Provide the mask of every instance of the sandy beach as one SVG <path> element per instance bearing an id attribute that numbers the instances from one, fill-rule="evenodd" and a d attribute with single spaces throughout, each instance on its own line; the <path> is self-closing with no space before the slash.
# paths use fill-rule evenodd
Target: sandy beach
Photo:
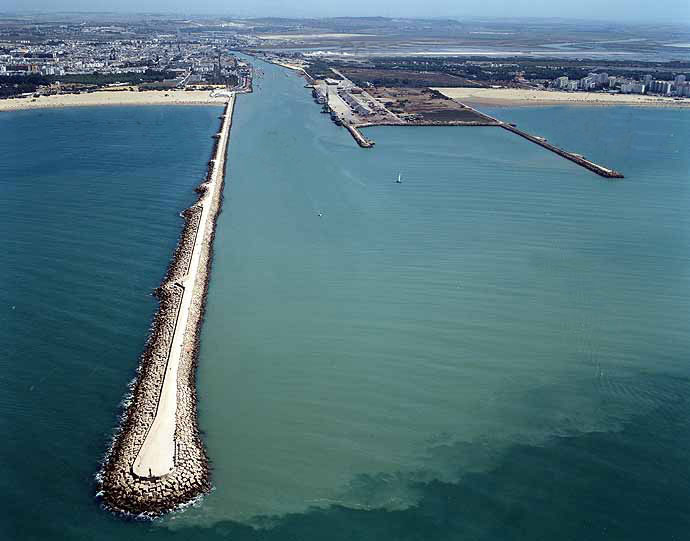
<path id="1" fill-rule="evenodd" d="M 101 91 L 79 94 L 64 94 L 34 98 L 28 98 L 6 99 L 0 100 L 0 112 L 28 109 L 58 108 L 65 107 L 88 106 L 127 105 L 205 105 L 209 104 L 224 105 L 227 101 L 227 97 L 218 97 L 212 98 L 209 91 L 172 91 Z"/>
<path id="2" fill-rule="evenodd" d="M 287 68 L 291 70 L 298 71 L 304 73 L 306 73 L 304 66 L 293 63 L 275 60 L 267 60 L 270 62 L 279 66 Z"/>
<path id="3" fill-rule="evenodd" d="M 433 88 L 451 98 L 472 103 L 491 105 L 620 105 L 690 108 L 690 99 L 676 100 L 669 97 L 662 97 L 639 95 L 606 94 L 581 92 L 548 91 L 502 88 Z"/>

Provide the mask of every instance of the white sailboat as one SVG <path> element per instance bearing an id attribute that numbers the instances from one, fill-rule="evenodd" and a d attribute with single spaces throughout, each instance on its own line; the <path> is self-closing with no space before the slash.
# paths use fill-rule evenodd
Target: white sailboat
<path id="1" fill-rule="evenodd" d="M 401 178 L 401 174 L 400 172 L 396 181 L 397 184 L 401 184 L 402 182 Z"/>

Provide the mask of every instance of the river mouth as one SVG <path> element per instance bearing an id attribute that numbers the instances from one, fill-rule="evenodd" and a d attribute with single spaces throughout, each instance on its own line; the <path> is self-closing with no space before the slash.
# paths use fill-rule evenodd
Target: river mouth
<path id="1" fill-rule="evenodd" d="M 501 110 L 500 116 L 567 148 L 616 167 L 625 164 L 626 179 L 614 184 L 496 128 L 366 128 L 366 135 L 378 143 L 373 149 L 359 149 L 347 132 L 320 115 L 301 79 L 286 70 L 257 62 L 264 74 L 255 95 L 239 99 L 228 201 L 218 226 L 215 277 L 211 285 L 200 362 L 201 421 L 214 469 L 214 491 L 201 506 L 176 519 L 175 527 L 229 522 L 276 527 L 297 515 L 309 522 L 310 509 L 412 512 L 428 497 L 435 483 L 457 485 L 469 476 L 494 471 L 515 448 L 549 448 L 562 438 L 621 433 L 629 423 L 663 405 L 665 395 L 645 376 L 683 376 L 676 362 L 681 350 L 673 347 L 667 360 L 658 365 L 660 337 L 678 326 L 685 301 L 681 243 L 661 285 L 649 253 L 662 253 L 653 238 L 665 238 L 671 222 L 680 219 L 686 232 L 681 204 L 668 197 L 682 188 L 674 172 L 684 165 L 674 138 L 641 142 L 639 160 L 630 158 L 630 143 L 613 144 L 603 130 L 608 123 L 623 131 L 637 121 L 661 130 L 662 123 L 676 118 L 675 132 L 688 130 L 677 112 L 551 108 Z M 668 158 L 669 169 L 661 174 L 668 193 L 656 192 L 643 157 L 653 152 Z M 671 283 L 682 299 L 659 304 L 659 293 Z M 569 131 L 555 130 L 554 118 Z"/>
<path id="2" fill-rule="evenodd" d="M 353 539 L 533 538 L 575 539 L 683 539 L 690 527 L 687 509 L 690 427 L 688 423 L 688 246 L 690 242 L 687 183 L 689 129 L 687 111 L 580 107 L 503 108 L 496 114 L 554 143 L 625 171 L 627 178 L 613 184 L 496 128 L 370 128 L 377 147 L 365 150 L 317 110 L 301 79 L 258 63 L 266 73 L 256 94 L 238 98 L 224 205 L 217 229 L 215 258 L 199 362 L 200 428 L 211 461 L 214 490 L 195 506 L 151 523 L 126 522 L 102 511 L 94 497 L 93 477 L 117 419 L 117 405 L 134 373 L 156 305 L 151 293 L 159 284 L 182 225 L 179 213 L 195 201 L 194 187 L 204 175 L 219 109 L 150 107 L 17 112 L 0 115 L 0 147 L 16 159 L 0 163 L 0 230 L 6 231 L 0 290 L 0 336 L 8 348 L 0 360 L 0 426 L 5 427 L 0 470 L 6 537 L 21 539 L 85 538 L 97 530 L 101 539 Z"/>

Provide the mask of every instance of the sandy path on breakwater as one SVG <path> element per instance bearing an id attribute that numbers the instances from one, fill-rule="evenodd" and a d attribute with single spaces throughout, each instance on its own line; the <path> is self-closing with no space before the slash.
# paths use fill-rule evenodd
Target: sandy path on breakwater
<path id="1" fill-rule="evenodd" d="M 212 98 L 209 91 L 194 91 L 171 90 L 167 91 L 100 91 L 78 94 L 63 94 L 47 96 L 7 99 L 0 100 L 0 112 L 29 109 L 40 109 L 85 106 L 130 105 L 225 105 L 228 97 L 218 97 Z"/>
<path id="2" fill-rule="evenodd" d="M 614 105 L 644 106 L 657 107 L 690 107 L 690 99 L 676 100 L 672 98 L 641 95 L 621 94 L 608 94 L 588 92 L 574 92 L 535 90 L 503 88 L 450 88 L 439 87 L 432 88 L 453 99 L 488 105 Z"/>
<path id="3" fill-rule="evenodd" d="M 196 370 L 199 342 L 212 259 L 212 250 L 216 219 L 221 208 L 227 150 L 234 107 L 234 93 L 221 117 L 221 138 L 216 138 L 205 178 L 196 190 L 200 195 L 197 201 L 182 213 L 185 223 L 166 275 L 156 293 L 159 303 L 147 344 L 140 358 L 138 371 L 126 409 L 98 476 L 99 496 L 105 508 L 117 512 L 154 517 L 193 501 L 211 488 L 208 462 L 198 427 L 196 401 Z M 142 454 L 138 470 L 145 477 L 134 472 L 135 462 L 150 433 L 148 451 Z M 169 363 L 174 344 L 179 345 L 178 365 Z M 154 466 L 159 473 L 170 466 L 169 459 L 172 448 L 173 468 L 159 477 L 154 476 Z M 191 291 L 190 302 L 183 305 L 183 297 Z M 192 263 L 197 260 L 195 276 L 191 275 Z M 151 430 L 160 412 L 158 428 Z M 180 320 L 187 314 L 186 325 Z"/>

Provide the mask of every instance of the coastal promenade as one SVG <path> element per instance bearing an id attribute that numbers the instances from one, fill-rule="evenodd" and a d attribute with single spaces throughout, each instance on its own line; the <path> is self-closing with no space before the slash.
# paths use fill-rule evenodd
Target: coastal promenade
<path id="1" fill-rule="evenodd" d="M 209 276 L 216 219 L 221 205 L 228 144 L 235 98 L 232 93 L 221 117 L 220 131 L 214 136 L 215 144 L 205 179 L 195 190 L 200 194 L 196 203 L 182 213 L 185 225 L 165 278 L 156 293 L 160 303 L 145 350 L 142 356 L 129 403 L 98 478 L 101 486 L 99 493 L 105 507 L 114 511 L 135 515 L 156 516 L 190 502 L 210 489 L 208 463 L 197 425 L 195 378 L 199 336 L 202 322 Z"/>

